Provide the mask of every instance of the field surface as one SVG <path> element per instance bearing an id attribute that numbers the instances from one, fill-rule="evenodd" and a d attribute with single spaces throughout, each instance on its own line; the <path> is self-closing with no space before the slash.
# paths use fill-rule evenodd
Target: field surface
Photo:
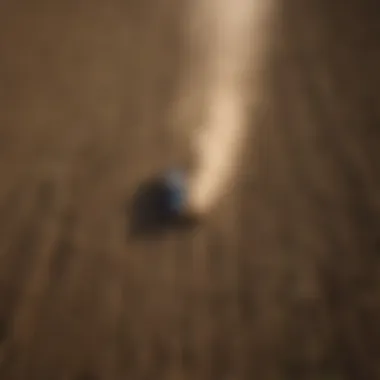
<path id="1" fill-rule="evenodd" d="M 206 222 L 194 230 L 164 231 L 160 235 L 136 237 L 129 234 L 134 195 L 142 182 L 183 159 L 180 145 L 166 119 L 182 64 L 180 27 L 185 17 L 184 1 L 149 0 L 3 0 L 0 4 L 0 376 L 1 380 L 110 380 L 129 379 L 306 380 L 380 379 L 380 276 L 380 44 L 380 13 L 376 1 L 280 0 L 273 28 L 260 105 L 252 108 L 252 126 L 243 161 L 237 168 L 234 185 Z"/>

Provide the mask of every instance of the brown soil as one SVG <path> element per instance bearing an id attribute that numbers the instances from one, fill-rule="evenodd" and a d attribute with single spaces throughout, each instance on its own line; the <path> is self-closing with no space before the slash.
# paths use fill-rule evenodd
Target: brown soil
<path id="1" fill-rule="evenodd" d="M 280 5 L 266 75 L 265 95 L 256 116 L 244 164 L 239 167 L 235 188 L 207 221 L 195 229 L 170 230 L 137 239 L 128 234 L 133 195 L 140 184 L 182 156 L 165 121 L 181 60 L 179 26 L 183 17 L 183 0 L 110 0 L 2 0 L 0 8 L 0 379 L 6 380 L 163 379 L 291 379 L 380 379 L 379 279 L 380 259 L 380 93 L 380 15 L 376 1 L 287 0 Z"/>

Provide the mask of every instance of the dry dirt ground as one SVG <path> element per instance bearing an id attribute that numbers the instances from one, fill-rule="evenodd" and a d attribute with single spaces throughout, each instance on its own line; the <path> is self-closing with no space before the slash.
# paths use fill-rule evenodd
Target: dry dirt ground
<path id="1" fill-rule="evenodd" d="M 182 155 L 165 120 L 181 64 L 181 40 L 178 31 L 184 16 L 183 1 L 167 0 L 1 0 L 0 11 L 0 378 L 6 380 L 223 379 L 296 380 L 380 379 L 380 285 L 380 176 L 380 68 L 380 14 L 376 1 L 278 0 L 278 20 L 274 27 L 261 104 L 255 111 L 255 123 L 234 188 L 206 223 L 195 230 L 168 231 L 160 235 L 137 239 L 128 234 L 133 195 L 140 183 L 175 161 Z"/>

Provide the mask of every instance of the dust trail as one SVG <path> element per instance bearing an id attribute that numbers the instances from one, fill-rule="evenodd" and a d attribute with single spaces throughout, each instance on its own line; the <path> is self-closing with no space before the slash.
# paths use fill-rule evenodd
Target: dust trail
<path id="1" fill-rule="evenodd" d="M 251 74 L 259 73 L 263 62 L 262 58 L 267 36 L 268 20 L 271 1 L 255 0 L 192 0 L 189 12 L 188 35 L 192 51 L 197 57 L 197 68 L 191 72 L 180 98 L 188 102 L 186 112 L 194 111 L 194 101 L 200 101 L 202 106 L 199 112 L 201 116 L 197 126 L 193 128 L 191 137 L 194 159 L 194 164 L 189 175 L 189 191 L 188 206 L 190 210 L 199 213 L 206 213 L 229 186 L 234 170 L 238 164 L 238 154 L 241 150 L 247 123 L 247 100 L 259 94 L 252 94 L 251 84 L 256 82 L 258 92 L 260 90 L 257 79 Z"/>

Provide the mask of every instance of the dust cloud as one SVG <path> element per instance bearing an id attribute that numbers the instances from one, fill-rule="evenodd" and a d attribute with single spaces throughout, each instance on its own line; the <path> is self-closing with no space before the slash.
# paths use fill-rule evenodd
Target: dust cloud
<path id="1" fill-rule="evenodd" d="M 254 125 L 254 118 L 247 109 L 248 103 L 252 106 L 252 102 L 260 98 L 259 76 L 263 65 L 269 32 L 271 10 L 273 6 L 272 1 L 252 0 L 193 0 L 190 6 L 187 27 L 187 36 L 192 51 L 197 58 L 195 62 L 197 66 L 187 80 L 188 81 L 179 97 L 187 101 L 187 112 L 199 112 L 200 116 L 197 121 L 198 125 L 186 125 L 192 131 L 189 135 L 194 163 L 189 173 L 189 185 L 188 208 L 194 212 L 202 214 L 207 213 L 222 196 L 232 184 L 234 171 L 238 165 L 239 155 L 243 148 L 244 137 L 248 126 Z M 201 103 L 200 108 L 192 107 L 198 99 Z"/>

